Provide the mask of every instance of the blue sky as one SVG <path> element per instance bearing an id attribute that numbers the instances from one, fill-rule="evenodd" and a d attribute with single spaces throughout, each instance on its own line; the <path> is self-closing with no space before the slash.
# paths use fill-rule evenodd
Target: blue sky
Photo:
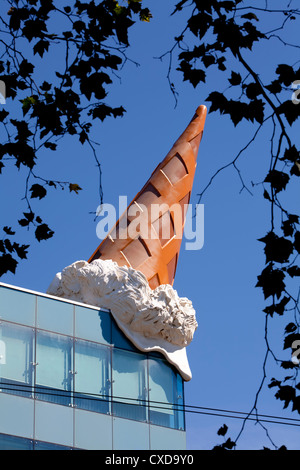
<path id="1" fill-rule="evenodd" d="M 254 287 L 264 264 L 263 246 L 257 239 L 263 237 L 270 228 L 269 206 L 263 198 L 261 185 L 252 186 L 251 182 L 258 183 L 266 176 L 272 126 L 267 127 L 241 158 L 238 165 L 251 192 L 241 191 L 241 183 L 236 171 L 231 167 L 219 174 L 201 201 L 205 206 L 205 240 L 203 248 L 198 251 L 181 250 L 174 286 L 180 296 L 187 297 L 193 302 L 197 315 L 198 327 L 193 341 L 187 351 L 193 378 L 185 387 L 186 404 L 204 407 L 249 412 L 252 406 L 263 375 L 262 367 L 265 353 L 264 327 L 265 319 L 262 310 L 266 307 L 261 290 Z M 211 90 L 226 91 L 226 74 L 208 73 L 207 85 L 199 85 L 195 91 L 174 69 L 172 77 L 179 94 L 176 108 L 166 77 L 169 62 L 155 59 L 172 47 L 174 37 L 184 28 L 184 22 L 179 17 L 169 16 L 174 6 L 174 1 L 154 2 L 146 2 L 154 14 L 151 23 L 137 24 L 131 35 L 132 46 L 128 53 L 129 57 L 140 63 L 139 67 L 128 61 L 115 82 L 107 101 L 114 106 L 123 105 L 127 112 L 123 118 L 109 119 L 103 124 L 95 126 L 94 137 L 100 144 L 98 149 L 103 175 L 104 202 L 118 206 L 119 195 L 127 196 L 130 202 L 185 128 L 198 105 L 207 104 L 205 100 Z M 37 171 L 41 177 L 77 183 L 83 189 L 78 195 L 57 189 L 33 207 L 56 233 L 50 241 L 38 243 L 25 229 L 17 229 L 25 242 L 32 242 L 28 260 L 20 264 L 16 275 L 6 274 L 0 281 L 45 293 L 55 274 L 74 261 L 89 258 L 101 241 L 96 237 L 96 223 L 91 212 L 95 212 L 99 203 L 98 194 L 98 175 L 92 153 L 73 138 L 60 142 L 59 151 L 42 154 Z M 200 148 L 191 203 L 195 205 L 198 200 L 197 194 L 204 188 L 216 170 L 230 161 L 250 139 L 256 130 L 255 126 L 242 124 L 235 129 L 228 118 L 212 113 L 207 116 L 204 135 Z M 210 449 L 222 440 L 216 432 L 225 422 L 229 427 L 228 435 L 234 439 L 242 426 L 241 420 L 187 412 L 187 445 L 189 449 Z M 0 199 L 7 202 L 1 205 L 0 214 L 4 224 L 16 228 L 16 221 L 27 208 L 24 200 L 24 178 L 26 174 L 12 167 L 6 169 L 0 181 Z M 278 60 L 292 64 L 298 60 L 296 48 L 290 54 L 275 38 L 267 49 L 256 49 L 254 57 L 248 56 L 250 63 L 259 69 L 263 78 L 268 76 Z M 257 449 L 271 445 L 262 426 L 249 421 L 239 441 L 239 449 Z M 275 443 L 293 449 L 300 449 L 297 427 L 264 423 Z M 273 390 L 267 389 L 268 379 L 258 401 L 258 411 L 262 414 L 299 418 L 295 414 L 283 412 L 281 402 L 275 401 Z M 287 353 L 281 350 L 282 331 L 289 319 L 275 318 L 271 324 L 274 347 L 279 357 L 287 359 Z M 293 212 L 298 210 L 299 188 L 293 186 L 291 194 L 285 197 Z M 47 77 L 59 58 L 53 57 L 48 60 L 40 61 L 40 73 Z M 288 31 L 290 41 L 297 43 L 296 29 L 291 25 Z M 269 378 L 280 375 L 270 361 Z M 274 16 L 273 21 L 262 30 L 268 30 L 282 21 Z M 287 90 L 287 100 L 293 92 Z M 10 107 L 9 99 L 5 106 Z"/>

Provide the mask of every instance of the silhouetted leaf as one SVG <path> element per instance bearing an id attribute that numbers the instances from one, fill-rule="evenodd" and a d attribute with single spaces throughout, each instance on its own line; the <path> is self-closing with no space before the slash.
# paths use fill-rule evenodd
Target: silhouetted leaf
<path id="1" fill-rule="evenodd" d="M 28 220 L 23 218 L 23 219 L 18 220 L 19 225 L 23 227 L 28 226 L 29 226 L 29 222 Z"/>
<path id="2" fill-rule="evenodd" d="M 288 274 L 292 277 L 300 276 L 300 268 L 297 266 L 292 266 L 287 269 Z"/>
<path id="3" fill-rule="evenodd" d="M 290 302 L 290 298 L 285 296 L 279 303 L 275 305 L 275 312 L 280 315 L 283 315 L 285 310 L 286 305 Z"/>
<path id="4" fill-rule="evenodd" d="M 40 89 L 45 92 L 49 92 L 51 90 L 52 86 L 51 84 L 45 81 L 44 81 L 41 86 Z"/>
<path id="5" fill-rule="evenodd" d="M 32 106 L 36 104 L 37 102 L 37 101 L 36 97 L 32 96 L 30 96 L 22 100 L 22 106 L 23 116 L 24 116 L 28 113 Z"/>
<path id="6" fill-rule="evenodd" d="M 268 386 L 268 388 L 270 388 L 277 387 L 281 385 L 281 381 L 279 381 L 274 378 L 272 378 Z"/>
<path id="7" fill-rule="evenodd" d="M 29 245 L 20 245 L 16 243 L 14 243 L 13 246 L 14 250 L 17 254 L 20 259 L 27 259 L 27 255 L 28 253 L 27 249 L 29 248 Z"/>
<path id="8" fill-rule="evenodd" d="M 284 278 L 285 278 L 284 272 L 279 269 L 274 269 L 271 262 L 262 272 L 258 277 L 258 281 L 255 287 L 262 287 L 265 299 L 271 296 L 275 296 L 279 299 L 282 293 L 285 288 Z"/>
<path id="9" fill-rule="evenodd" d="M 57 144 L 49 142 L 45 142 L 44 145 L 45 148 L 49 148 L 50 150 L 55 151 L 57 148 Z"/>
<path id="10" fill-rule="evenodd" d="M 3 122 L 5 119 L 9 114 L 9 112 L 3 109 L 1 110 L 0 111 L 0 122 Z"/>
<path id="11" fill-rule="evenodd" d="M 264 104 L 262 100 L 256 100 L 246 103 L 241 101 L 229 100 L 221 93 L 217 92 L 213 92 L 207 97 L 207 101 L 213 102 L 210 108 L 210 112 L 214 111 L 219 110 L 221 114 L 229 114 L 232 121 L 235 126 L 244 119 L 249 120 L 253 122 L 256 121 L 262 124 L 264 117 Z"/>
<path id="12" fill-rule="evenodd" d="M 70 192 L 74 191 L 77 195 L 79 193 L 77 192 L 83 189 L 77 184 L 69 184 L 69 188 Z"/>
<path id="13" fill-rule="evenodd" d="M 300 344 L 300 334 L 298 333 L 294 333 L 294 332 L 286 336 L 284 340 L 284 344 L 283 348 L 284 350 L 287 349 L 292 348 L 294 343 L 297 342 L 299 342 Z"/>
<path id="14" fill-rule="evenodd" d="M 47 193 L 46 189 L 42 186 L 38 184 L 33 184 L 30 189 L 31 193 L 31 198 L 37 198 L 41 199 L 45 197 Z"/>
<path id="15" fill-rule="evenodd" d="M 0 256 L 0 276 L 8 272 L 12 272 L 14 275 L 18 263 L 12 256 L 11 254 L 4 254 Z"/>
<path id="16" fill-rule="evenodd" d="M 300 413 L 300 396 L 296 396 L 293 401 L 293 404 L 292 411 L 298 411 L 299 415 Z"/>
<path id="17" fill-rule="evenodd" d="M 208 30 L 212 23 L 212 19 L 211 15 L 203 11 L 201 13 L 195 14 L 189 19 L 187 23 L 190 30 L 196 37 L 203 38 L 203 37 Z"/>
<path id="18" fill-rule="evenodd" d="M 285 150 L 283 159 L 286 160 L 293 162 L 295 162 L 299 159 L 300 155 L 300 154 L 295 145 L 292 145 L 291 147 Z"/>
<path id="19" fill-rule="evenodd" d="M 73 23 L 73 29 L 78 33 L 79 33 L 85 29 L 86 27 L 85 23 L 81 20 L 78 20 Z"/>
<path id="20" fill-rule="evenodd" d="M 277 108 L 277 110 L 279 114 L 283 114 L 290 125 L 291 125 L 296 121 L 300 114 L 300 106 L 295 105 L 292 101 L 293 100 L 289 100 L 284 102 Z"/>
<path id="21" fill-rule="evenodd" d="M 226 58 L 224 56 L 217 58 L 218 69 L 222 71 L 225 71 L 226 70 L 225 61 L 226 63 Z"/>
<path id="22" fill-rule="evenodd" d="M 222 444 L 222 445 L 225 449 L 232 450 L 236 445 L 236 443 L 235 442 L 230 439 L 232 438 L 228 438 L 225 443 Z"/>
<path id="23" fill-rule="evenodd" d="M 210 94 L 207 98 L 206 101 L 211 101 L 210 112 L 216 111 L 219 110 L 221 114 L 223 114 L 227 112 L 229 106 L 228 101 L 224 94 L 216 91 L 211 93 Z"/>
<path id="24" fill-rule="evenodd" d="M 289 370 L 294 369 L 299 366 L 291 361 L 282 361 L 280 365 L 284 370 Z"/>
<path id="25" fill-rule="evenodd" d="M 277 67 L 276 72 L 279 76 L 278 80 L 286 86 L 290 86 L 292 82 L 296 79 L 295 74 L 295 73 L 292 66 L 285 64 L 279 64 Z"/>
<path id="26" fill-rule="evenodd" d="M 264 102 L 260 99 L 255 99 L 249 103 L 245 118 L 252 121 L 252 122 L 256 121 L 261 124 L 263 123 L 264 117 Z"/>
<path id="27" fill-rule="evenodd" d="M 293 175 L 298 176 L 299 178 L 300 174 L 300 161 L 296 161 L 292 167 L 290 172 L 292 176 Z"/>
<path id="28" fill-rule="evenodd" d="M 270 183 L 271 183 L 271 185 L 274 189 L 276 193 L 277 193 L 285 189 L 290 179 L 288 174 L 284 172 L 276 170 L 275 171 L 274 169 L 269 172 L 264 181 Z"/>
<path id="29" fill-rule="evenodd" d="M 295 228 L 295 224 L 293 223 L 288 219 L 288 220 L 283 221 L 281 227 L 285 236 L 292 236 L 294 232 Z"/>
<path id="30" fill-rule="evenodd" d="M 279 80 L 273 80 L 270 85 L 265 86 L 265 88 L 271 92 L 271 93 L 276 94 L 280 93 L 282 89 L 282 87 Z"/>
<path id="31" fill-rule="evenodd" d="M 272 261 L 280 263 L 284 263 L 287 262 L 294 249 L 293 244 L 291 241 L 283 237 L 278 237 L 275 233 L 271 231 L 264 237 L 258 240 L 266 244 L 264 250 L 266 257 L 266 262 Z"/>
<path id="32" fill-rule="evenodd" d="M 299 254 L 300 252 L 300 233 L 298 230 L 295 234 L 294 242 L 294 246 L 296 250 L 297 250 Z"/>
<path id="33" fill-rule="evenodd" d="M 231 77 L 229 80 L 230 84 L 234 86 L 238 85 L 240 84 L 242 79 L 241 80 L 241 76 L 240 74 L 233 71 L 232 70 Z"/>
<path id="34" fill-rule="evenodd" d="M 255 82 L 246 85 L 246 94 L 249 99 L 254 99 L 259 95 L 261 94 L 262 90 L 261 86 Z"/>
<path id="35" fill-rule="evenodd" d="M 293 332 L 297 330 L 297 325 L 296 327 L 295 323 L 291 323 L 293 322 L 289 323 L 290 324 L 286 325 L 285 330 L 285 334 Z"/>
<path id="36" fill-rule="evenodd" d="M 292 403 L 295 397 L 295 390 L 292 386 L 286 385 L 283 386 L 280 386 L 278 391 L 276 392 L 275 397 L 280 400 L 283 401 L 284 401 L 284 408 L 287 408 L 291 401 Z"/>
<path id="37" fill-rule="evenodd" d="M 19 67 L 19 75 L 24 78 L 26 78 L 33 73 L 34 69 L 34 65 L 32 63 L 28 62 L 28 60 L 24 58 L 20 64 Z"/>
<path id="38" fill-rule="evenodd" d="M 214 56 L 213 55 L 209 55 L 207 54 L 202 57 L 202 61 L 205 67 L 207 68 L 212 65 L 216 63 L 216 60 Z"/>
<path id="39" fill-rule="evenodd" d="M 91 112 L 93 119 L 98 118 L 102 121 L 104 121 L 106 117 L 110 116 L 112 112 L 112 108 L 104 104 L 99 104 L 101 105 L 98 105 L 91 110 Z"/>
<path id="40" fill-rule="evenodd" d="M 3 231 L 8 235 L 15 235 L 15 232 L 11 229 L 13 228 L 5 226 L 4 228 L 3 226 Z"/>
<path id="41" fill-rule="evenodd" d="M 184 81 L 188 81 L 192 84 L 194 88 L 199 84 L 200 81 L 205 82 L 206 76 L 206 74 L 204 70 L 192 68 L 192 64 L 182 61 L 180 64 L 179 68 L 176 70 L 179 70 L 183 72 L 183 79 Z"/>
<path id="42" fill-rule="evenodd" d="M 217 433 L 218 435 L 225 436 L 228 430 L 228 426 L 225 424 L 221 427 L 220 427 Z"/>
<path id="43" fill-rule="evenodd" d="M 30 43 L 33 38 L 39 38 L 43 36 L 43 33 L 47 31 L 46 23 L 42 19 L 37 16 L 36 18 L 31 18 L 26 21 L 23 27 L 22 31 L 23 35 L 27 38 Z"/>
<path id="44" fill-rule="evenodd" d="M 146 22 L 150 22 L 150 20 L 152 17 L 152 15 L 149 9 L 148 8 L 144 8 L 140 10 L 139 14 L 140 20 Z"/>
<path id="45" fill-rule="evenodd" d="M 283 299 L 278 303 L 273 302 L 273 304 L 266 307 L 263 311 L 268 314 L 272 317 L 274 313 L 277 313 L 279 315 L 283 315 L 284 313 L 285 307 L 288 303 L 290 300 L 291 299 L 287 297 L 283 297 Z"/>
<path id="46" fill-rule="evenodd" d="M 50 238 L 54 235 L 54 232 L 53 231 L 49 229 L 48 225 L 44 223 L 38 226 L 35 231 L 35 236 L 38 241 L 45 240 L 49 239 Z"/>

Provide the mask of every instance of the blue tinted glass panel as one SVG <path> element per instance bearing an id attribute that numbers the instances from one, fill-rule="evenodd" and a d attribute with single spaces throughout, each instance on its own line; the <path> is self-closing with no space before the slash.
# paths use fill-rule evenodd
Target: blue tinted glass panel
<path id="1" fill-rule="evenodd" d="M 28 438 L 28 439 L 33 437 L 34 427 L 34 400 L 27 397 L 4 393 L 0 393 L 0 433 Z"/>
<path id="2" fill-rule="evenodd" d="M 177 394 L 177 404 L 176 409 L 177 407 L 176 417 L 175 428 L 181 430 L 185 430 L 185 421 L 184 400 L 184 385 L 183 380 L 179 373 L 177 373 L 177 378 L 176 382 L 177 388 L 176 392 Z"/>
<path id="3" fill-rule="evenodd" d="M 158 360 L 154 359 L 149 359 L 149 388 L 150 410 L 150 422 L 155 424 L 172 428 L 176 428 L 176 414 L 174 410 L 174 403 L 176 403 L 176 374 L 170 366 L 163 360 Z"/>
<path id="4" fill-rule="evenodd" d="M 184 431 L 180 431 L 172 429 L 169 429 L 165 427 L 154 426 L 150 425 L 150 434 L 151 450 L 161 450 L 165 451 L 166 449 L 171 450 L 186 450 L 186 434 Z"/>
<path id="5" fill-rule="evenodd" d="M 71 396 L 73 372 L 72 340 L 66 337 L 43 332 L 38 332 L 36 342 L 36 397 L 43 400 L 60 404 L 67 405 L 71 404 Z"/>
<path id="6" fill-rule="evenodd" d="M 74 410 L 69 406 L 59 406 L 56 404 L 44 401 L 36 400 L 35 407 L 35 432 L 34 437 L 36 441 L 53 443 L 70 447 L 73 447 L 74 429 Z"/>
<path id="7" fill-rule="evenodd" d="M 113 441 L 114 449 L 121 450 L 148 450 L 150 446 L 149 437 L 149 424 L 135 421 L 131 420 L 131 421 L 114 417 L 113 420 Z"/>
<path id="8" fill-rule="evenodd" d="M 112 359 L 112 379 L 113 401 L 113 414 L 116 416 L 142 421 L 147 421 L 147 361 L 143 355 L 134 353 L 127 351 L 114 349 Z"/>
<path id="9" fill-rule="evenodd" d="M 124 349 L 137 352 L 138 351 L 136 347 L 133 344 L 124 334 L 120 329 L 113 318 L 112 319 L 112 344 L 117 348 Z"/>
<path id="10" fill-rule="evenodd" d="M 33 332 L 31 328 L 12 325 L 3 321 L 0 325 L 0 376 L 1 388 L 5 393 L 16 394 L 21 396 L 32 397 L 33 360 Z"/>
<path id="11" fill-rule="evenodd" d="M 104 450 L 113 449 L 112 432 L 112 416 L 103 414 L 91 412 L 76 408 L 75 413 L 74 447 L 89 450 Z"/>
<path id="12" fill-rule="evenodd" d="M 41 329 L 49 330 L 50 331 L 68 335 L 73 335 L 73 312 L 74 308 L 72 304 L 65 302 L 44 297 L 37 297 L 37 327 Z"/>
<path id="13" fill-rule="evenodd" d="M 71 450 L 72 448 L 64 446 L 54 444 L 50 443 L 35 441 L 34 444 L 34 450 Z"/>
<path id="14" fill-rule="evenodd" d="M 32 450 L 33 448 L 33 444 L 31 440 L 3 434 L 0 434 L 0 450 Z"/>
<path id="15" fill-rule="evenodd" d="M 0 318 L 6 320 L 30 326 L 35 326 L 35 311 L 36 297 L 35 295 L 12 289 L 0 286 Z"/>
<path id="16" fill-rule="evenodd" d="M 95 310 L 85 307 L 75 306 L 75 335 L 76 337 L 105 344 L 111 344 L 111 317 L 109 312 Z"/>
<path id="17" fill-rule="evenodd" d="M 98 344 L 85 341 L 79 341 L 75 340 L 75 387 L 74 404 L 79 408 L 102 413 L 108 413 L 110 404 L 109 396 L 110 392 L 110 348 Z"/>

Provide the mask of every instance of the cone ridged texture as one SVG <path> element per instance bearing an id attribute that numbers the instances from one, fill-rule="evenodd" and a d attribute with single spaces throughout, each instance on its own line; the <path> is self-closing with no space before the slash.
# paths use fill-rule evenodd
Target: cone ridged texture
<path id="1" fill-rule="evenodd" d="M 161 163 L 156 168 L 147 182 L 130 204 L 115 226 L 94 252 L 89 261 L 90 262 L 100 258 L 106 260 L 110 259 L 114 261 L 120 266 L 126 265 L 142 272 L 146 277 L 152 290 L 163 283 L 173 285 L 181 244 L 186 212 L 192 190 L 197 161 L 198 151 L 203 132 L 207 110 L 205 106 L 201 105 L 197 109 L 192 120 Z M 137 226 L 137 217 L 139 223 L 140 231 L 135 238 L 128 236 L 136 231 L 130 229 Z"/>

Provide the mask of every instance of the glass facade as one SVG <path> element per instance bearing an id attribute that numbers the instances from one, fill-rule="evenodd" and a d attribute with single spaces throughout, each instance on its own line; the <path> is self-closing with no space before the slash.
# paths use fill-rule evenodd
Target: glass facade
<path id="1" fill-rule="evenodd" d="M 0 449 L 3 450 L 72 450 L 67 447 L 49 443 L 36 441 L 31 440 L 14 436 L 4 435 L 6 434 L 0 434 Z"/>
<path id="2" fill-rule="evenodd" d="M 5 421 L 0 422 L 0 449 L 17 446 L 21 448 L 40 449 L 55 446 L 66 448 L 80 448 L 84 445 L 108 449 L 115 448 L 116 442 L 123 448 L 121 429 L 129 425 L 138 431 L 141 444 L 151 449 L 150 435 L 155 435 L 155 428 L 164 428 L 180 447 L 184 449 L 185 433 L 183 382 L 181 376 L 162 356 L 156 353 L 145 354 L 137 350 L 119 329 L 108 311 L 70 302 L 0 284 L 0 416 L 3 404 L 3 419 L 13 400 L 30 416 L 32 410 L 32 426 L 19 433 L 13 421 L 5 428 Z M 97 434 L 88 441 L 76 426 L 85 421 Z M 124 434 L 124 449 L 138 444 L 129 442 L 130 438 Z M 58 426 L 59 419 L 63 425 Z"/>

